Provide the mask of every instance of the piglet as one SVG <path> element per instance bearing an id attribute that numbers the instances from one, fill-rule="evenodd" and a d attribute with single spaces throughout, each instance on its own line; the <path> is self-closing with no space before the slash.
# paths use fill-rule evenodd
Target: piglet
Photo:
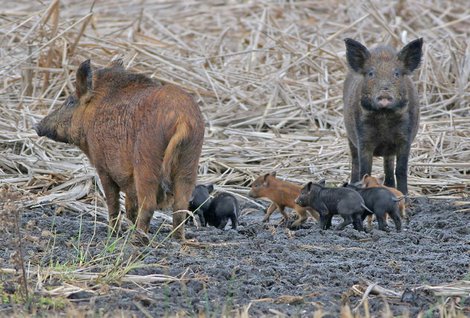
<path id="1" fill-rule="evenodd" d="M 362 216 L 366 208 L 364 201 L 358 193 L 352 189 L 342 187 L 338 188 L 330 188 L 318 183 L 308 182 L 301 190 L 300 195 L 296 198 L 295 203 L 303 207 L 309 207 L 320 213 L 320 227 L 325 230 L 330 228 L 333 215 L 339 214 L 343 218 L 343 222 L 337 227 L 337 230 L 342 230 L 348 225 L 352 223 L 355 229 L 359 231 L 363 231 Z"/>
<path id="2" fill-rule="evenodd" d="M 392 192 L 387 189 L 382 187 L 364 188 L 357 187 L 357 186 L 345 183 L 344 186 L 348 188 L 357 191 L 363 199 L 367 208 L 369 208 L 362 214 L 362 219 L 371 214 L 374 214 L 377 219 L 379 225 L 379 229 L 383 231 L 387 231 L 386 215 L 388 214 L 394 222 L 397 232 L 401 231 L 401 220 L 399 215 L 398 200 Z"/>
<path id="3" fill-rule="evenodd" d="M 232 194 L 224 192 L 220 192 L 212 199 L 209 194 L 213 192 L 213 185 L 197 185 L 193 191 L 189 205 L 189 210 L 195 213 L 199 218 L 203 226 L 211 225 L 223 230 L 230 219 L 232 229 L 236 229 L 238 225 L 238 221 L 240 210 L 238 201 Z"/>
<path id="4" fill-rule="evenodd" d="M 308 219 L 308 213 L 314 217 L 317 221 L 319 218 L 318 213 L 307 207 L 302 207 L 295 203 L 295 199 L 299 196 L 301 187 L 296 184 L 276 178 L 276 172 L 272 172 L 258 177 L 252 184 L 249 196 L 253 198 L 267 198 L 272 202 L 268 208 L 265 217 L 263 218 L 263 222 L 268 222 L 271 215 L 278 208 L 283 216 L 283 220 L 288 221 L 289 217 L 284 208 L 288 207 L 294 209 L 298 215 L 298 219 L 290 226 L 293 228 L 297 228 Z"/>

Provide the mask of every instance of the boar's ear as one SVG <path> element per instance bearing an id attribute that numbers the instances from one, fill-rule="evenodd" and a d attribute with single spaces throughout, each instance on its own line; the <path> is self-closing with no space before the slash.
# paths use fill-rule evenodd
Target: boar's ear
<path id="1" fill-rule="evenodd" d="M 276 171 L 272 171 L 274 172 L 271 172 L 271 176 L 276 177 L 276 173 L 277 175 Z"/>
<path id="2" fill-rule="evenodd" d="M 81 63 L 76 73 L 76 93 L 78 98 L 81 99 L 81 97 L 86 95 L 89 94 L 91 95 L 93 86 L 92 79 L 93 76 L 90 63 L 89 59 Z"/>
<path id="3" fill-rule="evenodd" d="M 326 186 L 326 179 L 320 179 L 322 180 L 318 181 L 318 184 L 322 186 Z"/>
<path id="4" fill-rule="evenodd" d="M 409 73 L 413 72 L 419 65 L 421 61 L 423 40 L 424 39 L 420 38 L 410 42 L 399 52 L 397 56 L 399 61 L 403 62 L 405 71 Z"/>
<path id="5" fill-rule="evenodd" d="M 346 50 L 346 55 L 349 66 L 356 72 L 361 73 L 363 70 L 364 65 L 366 61 L 370 56 L 370 53 L 366 47 L 357 41 L 349 38 L 345 38 Z"/>
<path id="6" fill-rule="evenodd" d="M 207 189 L 209 193 L 212 193 L 214 189 L 214 185 L 212 184 L 210 184 L 206 186 Z"/>

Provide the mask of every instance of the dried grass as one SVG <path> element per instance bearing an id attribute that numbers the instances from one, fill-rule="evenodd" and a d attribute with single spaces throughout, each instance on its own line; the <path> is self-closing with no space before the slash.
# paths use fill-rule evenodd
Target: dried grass
<path id="1" fill-rule="evenodd" d="M 13 184 L 34 194 L 37 199 L 30 204 L 58 203 L 70 209 L 104 213 L 104 200 L 96 175 L 85 157 L 77 148 L 38 138 L 31 127 L 74 89 L 74 71 L 81 61 L 90 57 L 96 66 L 105 65 L 115 56 L 122 57 L 130 69 L 147 74 L 163 82 L 176 83 L 194 94 L 199 101 L 207 122 L 206 137 L 200 164 L 200 182 L 215 182 L 220 189 L 244 196 L 251 180 L 259 174 L 276 170 L 280 176 L 299 183 L 324 178 L 334 183 L 348 179 L 350 164 L 342 116 L 342 87 L 345 71 L 343 38 L 352 37 L 369 44 L 387 42 L 399 46 L 419 36 L 425 39 L 425 52 L 421 68 L 415 75 L 421 98 L 422 118 L 419 134 L 414 144 L 410 161 L 410 190 L 412 195 L 425 195 L 449 198 L 468 197 L 470 162 L 470 35 L 470 8 L 465 0 L 437 4 L 434 0 L 404 2 L 352 1 L 347 5 L 340 1 L 214 2 L 149 2 L 116 0 L 111 2 L 63 1 L 17 1 L 8 3 L 0 10 L 1 60 L 0 112 L 3 119 L 0 125 L 0 182 Z M 380 160 L 375 160 L 373 172 L 382 173 Z"/>

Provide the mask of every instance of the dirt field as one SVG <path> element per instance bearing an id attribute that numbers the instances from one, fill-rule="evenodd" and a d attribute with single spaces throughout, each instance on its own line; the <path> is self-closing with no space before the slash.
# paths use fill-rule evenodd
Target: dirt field
<path id="1" fill-rule="evenodd" d="M 152 1 L 124 0 L 102 1 L 18 1 L 2 1 L 0 28 L 0 116 L 0 317 L 50 316 L 57 317 L 155 317 L 160 316 L 253 317 L 266 316 L 323 317 L 470 317 L 470 23 L 468 1 L 291 1 Z M 94 168 L 77 148 L 38 137 L 31 127 L 75 90 L 75 72 L 80 62 L 90 58 L 94 67 L 102 67 L 118 56 L 129 70 L 146 74 L 161 83 L 175 83 L 191 93 L 201 107 L 207 126 L 197 182 L 214 183 L 217 191 L 231 192 L 241 201 L 242 213 L 238 230 L 187 227 L 187 243 L 169 239 L 171 211 L 157 211 L 151 226 L 152 243 L 147 248 L 130 244 L 132 229 L 118 237 L 107 237 L 107 213 L 103 192 Z M 412 74 L 420 95 L 421 124 L 409 158 L 410 220 L 398 234 L 391 223 L 389 233 L 378 231 L 376 222 L 370 232 L 321 230 L 312 218 L 299 230 L 289 230 L 276 212 L 268 225 L 260 222 L 268 202 L 247 198 L 250 183 L 261 174 L 276 171 L 278 177 L 301 184 L 322 179 L 338 185 L 349 178 L 350 162 L 342 114 L 342 90 L 346 71 L 344 38 L 350 37 L 370 46 L 384 42 L 399 48 L 415 38 L 424 38 L 424 55 L 419 69 Z M 382 159 L 374 159 L 373 174 L 382 175 Z"/>
<path id="2" fill-rule="evenodd" d="M 375 222 L 370 233 L 360 233 L 349 227 L 342 231 L 320 230 L 313 219 L 296 232 L 278 224 L 281 217 L 278 212 L 268 225 L 261 222 L 263 211 L 244 203 L 239 229 L 222 231 L 212 227 L 206 228 L 188 227 L 187 234 L 194 239 L 183 245 L 170 239 L 166 239 L 172 227 L 160 219 L 151 224 L 155 242 L 164 242 L 155 248 L 140 248 L 106 237 L 106 219 L 85 213 L 59 212 L 57 207 L 31 209 L 23 213 L 21 224 L 24 230 L 23 248 L 33 277 L 35 266 L 49 269 L 42 274 L 42 288 L 61 295 L 62 302 L 88 314 L 111 316 L 119 314 L 138 317 L 168 315 L 197 316 L 200 312 L 215 317 L 225 315 L 239 315 L 246 310 L 250 316 L 308 316 L 321 311 L 328 317 L 337 317 L 343 304 L 349 304 L 351 309 L 358 307 L 358 315 L 364 315 L 364 307 L 359 305 L 363 292 L 373 283 L 385 289 L 380 297 L 374 290 L 369 296 L 368 305 L 374 316 L 386 312 L 386 307 L 395 316 L 425 313 L 427 317 L 438 316 L 446 302 L 453 302 L 466 315 L 470 315 L 470 298 L 452 299 L 435 296 L 429 287 L 470 278 L 468 273 L 470 234 L 470 214 L 451 201 L 415 198 L 410 211 L 411 220 L 399 234 L 393 228 L 390 233 L 379 231 Z M 9 267 L 9 256 L 15 245 L 1 246 L 1 268 Z M 0 315 L 9 316 L 15 307 L 4 303 L 1 307 Z M 2 293 L 14 293 L 14 284 L 5 280 Z M 175 280 L 167 283 L 152 282 L 160 274 L 162 280 Z M 127 277 L 128 282 L 121 281 L 116 277 Z"/>

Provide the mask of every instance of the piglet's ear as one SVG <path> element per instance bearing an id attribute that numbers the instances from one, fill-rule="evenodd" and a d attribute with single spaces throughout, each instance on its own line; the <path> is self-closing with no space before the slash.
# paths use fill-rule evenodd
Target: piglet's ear
<path id="1" fill-rule="evenodd" d="M 322 179 L 317 183 L 322 186 L 326 186 L 326 179 Z"/>
<path id="2" fill-rule="evenodd" d="M 346 47 L 346 55 L 348 63 L 352 70 L 362 74 L 365 63 L 370 57 L 370 53 L 366 47 L 359 42 L 349 38 L 347 38 L 343 41 L 345 41 Z"/>
<path id="3" fill-rule="evenodd" d="M 422 55 L 422 50 L 423 40 L 424 39 L 420 38 L 410 42 L 399 52 L 397 56 L 399 60 L 403 62 L 404 67 L 405 71 L 409 73 L 413 72 L 419 65 L 421 61 Z"/>
<path id="4" fill-rule="evenodd" d="M 123 69 L 124 68 L 123 63 L 123 59 L 121 58 L 117 58 L 113 60 L 107 65 L 107 67 L 114 68 L 119 68 Z"/>
<path id="5" fill-rule="evenodd" d="M 312 188 L 313 182 L 308 182 L 306 186 L 308 192 L 309 191 L 310 192 Z"/>
<path id="6" fill-rule="evenodd" d="M 81 99 L 81 97 L 87 95 L 91 95 L 93 87 L 93 77 L 90 60 L 89 59 L 81 63 L 76 73 L 76 93 L 78 98 Z"/>
<path id="7" fill-rule="evenodd" d="M 210 184 L 206 186 L 207 189 L 209 193 L 212 193 L 214 189 L 214 185 L 212 184 Z"/>

